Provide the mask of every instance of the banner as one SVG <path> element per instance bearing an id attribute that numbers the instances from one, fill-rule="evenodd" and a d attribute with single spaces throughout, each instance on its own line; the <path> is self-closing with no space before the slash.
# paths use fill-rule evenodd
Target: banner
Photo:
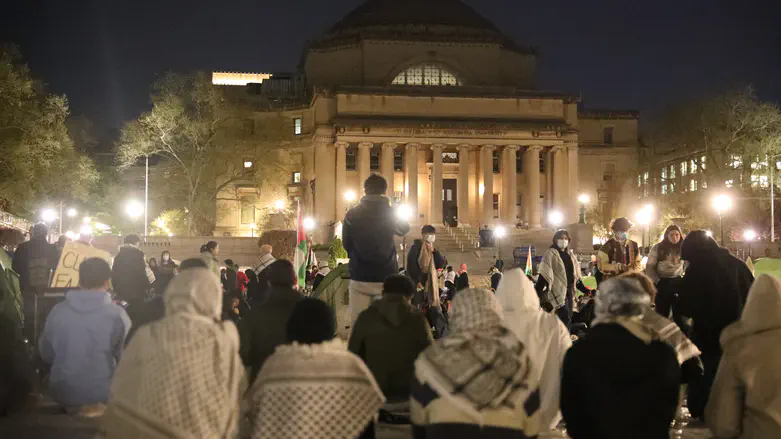
<path id="1" fill-rule="evenodd" d="M 74 242 L 67 242 L 64 247 L 56 269 L 52 278 L 51 287 L 60 288 L 76 288 L 79 284 L 79 267 L 84 260 L 91 258 L 100 258 L 105 260 L 111 265 L 111 255 L 107 252 L 90 246 L 85 244 Z"/>

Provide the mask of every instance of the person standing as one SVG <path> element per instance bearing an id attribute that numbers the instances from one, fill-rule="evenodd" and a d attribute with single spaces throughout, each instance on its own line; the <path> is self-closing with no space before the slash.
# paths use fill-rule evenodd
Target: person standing
<path id="1" fill-rule="evenodd" d="M 156 275 L 158 287 L 157 289 L 158 295 L 162 295 L 170 282 L 176 273 L 177 267 L 176 263 L 171 258 L 169 250 L 164 250 L 161 254 L 160 262 L 158 272 Z"/>
<path id="2" fill-rule="evenodd" d="M 417 293 L 412 303 L 424 311 L 431 327 L 435 328 L 437 339 L 447 334 L 447 321 L 441 308 L 438 270 L 443 269 L 446 263 L 444 258 L 434 246 L 436 239 L 436 229 L 431 225 L 426 225 L 421 228 L 422 239 L 416 239 L 410 248 L 407 260 L 407 274 L 416 286 Z"/>
<path id="3" fill-rule="evenodd" d="M 753 284 L 740 320 L 726 327 L 721 335 L 721 342 L 724 352 L 705 411 L 705 419 L 716 438 L 781 438 L 781 397 L 778 390 L 781 386 L 781 357 L 776 353 L 781 342 L 781 280 L 763 273 Z"/>
<path id="4" fill-rule="evenodd" d="M 549 312 L 554 311 L 568 328 L 573 317 L 575 290 L 581 277 L 580 267 L 576 256 L 569 246 L 571 239 L 567 230 L 558 230 L 553 237 L 553 243 L 544 255 L 538 269 L 540 275 L 536 284 L 536 291 L 541 300 L 542 308 Z"/>
<path id="5" fill-rule="evenodd" d="M 260 274 L 266 268 L 271 264 L 276 261 L 275 257 L 273 255 L 273 248 L 270 244 L 265 244 L 260 246 L 260 255 L 256 264 L 254 270 L 256 274 Z"/>
<path id="6" fill-rule="evenodd" d="M 487 274 L 490 276 L 490 282 L 491 290 L 494 294 L 499 285 L 503 276 L 500 270 L 496 266 L 492 266 Z"/>
<path id="7" fill-rule="evenodd" d="M 638 280 L 614 278 L 603 282 L 596 296 L 596 317 L 587 337 L 570 348 L 565 357 L 562 371 L 561 408 L 568 434 L 574 439 L 589 439 L 602 438 L 669 439 L 669 427 L 676 414 L 679 399 L 680 367 L 673 348 L 656 338 L 652 330 L 641 321 L 644 314 L 654 312 L 650 307 L 651 299 Z"/>
<path id="8" fill-rule="evenodd" d="M 44 362 L 51 365 L 51 379 L 50 389 L 53 399 L 70 413 L 86 415 L 100 414 L 109 398 L 109 389 L 114 373 L 123 351 L 125 340 L 131 327 L 131 321 L 124 309 L 113 303 L 108 288 L 112 270 L 106 261 L 98 258 L 90 258 L 81 263 L 79 269 L 79 281 L 81 289 L 67 292 L 65 300 L 54 307 L 48 317 L 38 347 L 41 358 Z"/>
<path id="9" fill-rule="evenodd" d="M 662 241 L 654 245 L 649 252 L 646 268 L 646 275 L 654 282 L 657 292 L 655 300 L 655 309 L 658 313 L 666 318 L 670 317 L 671 311 L 673 319 L 681 328 L 685 328 L 684 320 L 678 311 L 677 298 L 681 288 L 684 263 L 681 257 L 681 249 L 683 242 L 683 233 L 678 225 L 670 225 L 665 231 Z"/>
<path id="10" fill-rule="evenodd" d="M 59 258 L 59 254 L 55 246 L 48 242 L 48 226 L 43 223 L 37 223 L 31 228 L 29 241 L 19 244 L 14 255 L 12 263 L 12 269 L 19 274 L 20 287 L 23 295 L 24 325 L 24 335 L 30 340 L 34 340 L 35 302 L 34 296 L 48 288 L 51 271 L 56 268 Z"/>
<path id="11" fill-rule="evenodd" d="M 409 230 L 409 225 L 405 222 L 397 219 L 389 198 L 384 195 L 387 190 L 387 181 L 382 177 L 373 173 L 364 183 L 365 196 L 361 198 L 359 205 L 351 209 L 346 213 L 343 226 L 343 243 L 350 259 L 349 268 L 350 279 L 349 286 L 349 306 L 353 325 L 362 311 L 369 307 L 372 301 L 381 294 L 383 281 L 389 276 L 398 272 L 397 252 L 394 237 L 405 235 Z"/>
<path id="12" fill-rule="evenodd" d="M 201 247 L 201 257 L 207 265 L 212 273 L 219 279 L 222 279 L 221 272 L 221 268 L 220 263 L 218 257 L 220 253 L 220 249 L 219 244 L 215 241 L 209 241 L 208 243 Z"/>
<path id="13" fill-rule="evenodd" d="M 694 382 L 689 386 L 688 406 L 693 417 L 702 418 L 722 353 L 720 338 L 722 330 L 739 319 L 754 279 L 753 275 L 744 262 L 730 254 L 729 250 L 719 247 L 715 240 L 702 230 L 697 230 L 688 234 L 683 243 L 681 250 L 681 258 L 688 262 L 678 302 L 678 307 L 681 314 L 693 319 L 692 340 L 702 352 L 704 371 L 702 379 Z"/>
<path id="14" fill-rule="evenodd" d="M 629 239 L 629 232 L 634 225 L 627 218 L 623 217 L 614 220 L 611 229 L 614 235 L 599 250 L 597 257 L 598 274 L 597 279 L 599 283 L 619 274 L 630 271 L 639 271 L 641 266 L 641 257 L 638 245 L 635 241 Z"/>
<path id="15" fill-rule="evenodd" d="M 120 300 L 127 302 L 127 311 L 136 328 L 147 321 L 145 314 L 146 295 L 154 281 L 154 274 L 150 279 L 148 272 L 149 268 L 146 264 L 143 251 L 139 247 L 142 239 L 137 235 L 131 234 L 124 237 L 124 242 L 113 262 L 111 277 L 114 290 Z"/>

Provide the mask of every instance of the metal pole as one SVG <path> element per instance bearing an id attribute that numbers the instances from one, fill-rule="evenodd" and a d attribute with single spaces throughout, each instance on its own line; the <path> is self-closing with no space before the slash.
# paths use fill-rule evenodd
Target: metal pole
<path id="1" fill-rule="evenodd" d="M 144 214 L 144 238 L 148 235 L 147 231 L 148 223 L 148 202 L 149 180 L 149 157 L 147 154 L 145 157 L 145 191 Z"/>
<path id="2" fill-rule="evenodd" d="M 770 163 L 770 160 L 768 160 L 768 166 L 770 166 L 770 199 L 771 207 L 770 205 L 771 217 L 771 234 L 770 238 L 771 242 L 775 241 L 774 213 L 774 173 L 775 163 Z M 772 161 L 775 162 L 775 156 Z"/>
<path id="3" fill-rule="evenodd" d="M 60 235 L 62 235 L 63 219 L 63 202 L 61 199 L 60 203 L 59 216 L 59 228 L 58 230 Z"/>

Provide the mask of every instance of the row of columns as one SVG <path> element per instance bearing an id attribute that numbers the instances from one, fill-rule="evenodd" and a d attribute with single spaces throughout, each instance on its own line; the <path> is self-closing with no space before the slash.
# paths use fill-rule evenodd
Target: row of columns
<path id="1" fill-rule="evenodd" d="M 315 141 L 314 166 L 304 153 L 304 180 L 310 182 L 313 170 L 316 177 L 317 217 L 338 219 L 345 210 L 347 202 L 339 195 L 346 186 L 346 150 L 350 144 L 343 142 Z M 577 151 L 576 147 L 554 146 L 551 151 L 552 163 L 548 168 L 552 170 L 552 177 L 548 184 L 552 187 L 552 208 L 561 209 L 568 219 L 574 220 L 576 213 L 577 184 L 578 178 Z M 540 174 L 539 165 L 541 146 L 524 146 L 523 171 L 525 186 L 523 201 L 523 210 L 530 227 L 539 227 L 543 224 L 540 200 Z M 502 175 L 501 181 L 502 189 L 501 221 L 510 225 L 516 221 L 517 178 L 516 159 L 521 147 L 516 144 L 502 147 L 500 156 Z M 480 145 L 479 149 L 480 165 L 477 171 L 477 180 L 482 182 L 482 206 L 478 206 L 481 225 L 494 223 L 494 207 L 493 203 L 494 185 L 493 161 L 494 145 Z M 429 219 L 433 223 L 439 223 L 442 218 L 443 165 L 442 154 L 445 144 L 434 144 L 430 146 L 433 154 Z M 404 189 L 407 204 L 417 213 L 418 200 L 418 151 L 421 145 L 416 143 L 404 144 L 406 178 Z M 470 157 L 471 145 L 458 145 L 459 163 L 457 193 L 458 217 L 468 219 L 469 197 Z M 380 173 L 388 183 L 388 195 L 393 197 L 394 185 L 394 152 L 399 145 L 395 143 L 386 143 L 381 146 Z M 370 156 L 373 143 L 363 142 L 358 144 L 357 165 L 360 185 L 371 175 Z M 332 175 L 334 187 L 328 183 Z M 331 154 L 331 144 L 335 153 Z"/>

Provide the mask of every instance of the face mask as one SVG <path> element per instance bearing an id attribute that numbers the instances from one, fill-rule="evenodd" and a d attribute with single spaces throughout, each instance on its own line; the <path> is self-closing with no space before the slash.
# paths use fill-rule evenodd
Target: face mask
<path id="1" fill-rule="evenodd" d="M 556 241 L 557 246 L 562 250 L 567 248 L 568 244 L 569 241 L 565 239 L 561 239 Z"/>
<path id="2" fill-rule="evenodd" d="M 628 232 L 618 232 L 616 235 L 619 240 L 626 240 L 628 237 Z"/>
<path id="3" fill-rule="evenodd" d="M 434 243 L 436 239 L 436 235 L 430 234 L 431 235 L 427 235 L 423 238 L 427 241 L 433 244 Z"/>

